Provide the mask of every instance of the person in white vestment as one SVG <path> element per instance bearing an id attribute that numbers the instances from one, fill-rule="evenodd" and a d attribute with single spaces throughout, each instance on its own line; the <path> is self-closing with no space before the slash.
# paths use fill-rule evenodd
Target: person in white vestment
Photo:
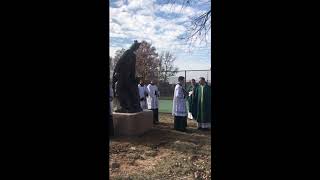
<path id="1" fill-rule="evenodd" d="M 158 98 L 160 97 L 160 93 L 157 86 L 156 85 L 156 81 L 154 80 L 152 80 L 150 84 L 147 87 L 148 96 L 147 99 L 147 105 L 148 109 L 153 111 L 153 120 L 154 124 L 158 124 L 159 123 L 158 110 L 159 102 Z"/>
<path id="2" fill-rule="evenodd" d="M 174 129 L 180 131 L 186 131 L 187 123 L 187 114 L 188 116 L 186 101 L 187 96 L 188 98 L 188 94 L 187 92 L 183 87 L 184 82 L 184 78 L 185 77 L 181 76 L 178 78 L 178 82 L 179 81 L 175 87 L 174 94 L 172 112 L 173 117 L 174 115 Z"/>
<path id="3" fill-rule="evenodd" d="M 114 136 L 114 129 L 113 125 L 112 106 L 113 95 L 113 91 L 110 85 L 109 101 L 110 103 L 109 113 L 110 117 L 109 122 L 109 136 Z"/>
<path id="4" fill-rule="evenodd" d="M 143 79 L 140 79 L 140 81 L 138 87 L 140 99 L 140 105 L 143 110 L 146 109 L 147 109 L 147 103 L 146 98 L 148 95 L 147 87 L 145 85 Z"/>
<path id="5" fill-rule="evenodd" d="M 192 79 L 190 83 L 191 85 L 187 88 L 187 92 L 189 92 L 189 97 L 187 98 L 188 102 L 188 119 L 193 119 L 192 114 L 192 107 L 193 107 L 192 105 L 194 96 L 194 92 L 198 85 L 197 84 L 195 81 L 195 79 Z"/>

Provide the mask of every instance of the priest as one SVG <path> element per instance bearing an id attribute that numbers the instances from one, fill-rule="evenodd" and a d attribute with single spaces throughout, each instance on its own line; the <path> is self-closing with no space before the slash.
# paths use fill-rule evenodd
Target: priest
<path id="1" fill-rule="evenodd" d="M 160 93 L 157 86 L 156 85 L 156 81 L 154 80 L 152 80 L 150 84 L 147 87 L 147 94 L 148 92 L 147 101 L 147 105 L 148 109 L 153 111 L 153 122 L 154 124 L 158 124 L 159 123 L 158 110 L 159 102 L 158 98 L 160 97 Z"/>
<path id="2" fill-rule="evenodd" d="M 174 129 L 180 131 L 186 131 L 187 123 L 187 108 L 186 103 L 187 91 L 183 88 L 184 78 L 185 77 L 182 76 L 178 77 L 178 82 L 176 86 L 175 86 L 173 102 L 172 114 L 174 117 Z"/>
<path id="3" fill-rule="evenodd" d="M 109 122 L 109 135 L 110 137 L 114 136 L 114 132 L 113 119 L 112 105 L 113 95 L 113 91 L 110 85 L 109 100 L 110 104 L 109 113 L 110 116 L 108 117 L 110 117 Z"/>
<path id="4" fill-rule="evenodd" d="M 146 98 L 148 95 L 147 87 L 146 87 L 142 78 L 141 78 L 138 86 L 140 99 L 140 105 L 143 110 L 146 109 L 147 109 L 147 105 Z"/>
<path id="5" fill-rule="evenodd" d="M 188 117 L 189 119 L 193 119 L 192 114 L 192 104 L 194 96 L 194 92 L 198 85 L 195 80 L 196 79 L 192 79 L 191 82 L 191 84 L 187 90 L 188 94 L 189 92 L 188 97 Z"/>
<path id="6" fill-rule="evenodd" d="M 196 89 L 195 87 L 194 96 L 192 102 L 192 114 L 193 118 L 197 121 L 198 127 L 198 129 L 203 130 L 209 130 L 211 127 L 211 90 L 210 86 L 208 86 L 205 80 L 205 78 L 201 77 L 199 81 L 199 85 Z"/>

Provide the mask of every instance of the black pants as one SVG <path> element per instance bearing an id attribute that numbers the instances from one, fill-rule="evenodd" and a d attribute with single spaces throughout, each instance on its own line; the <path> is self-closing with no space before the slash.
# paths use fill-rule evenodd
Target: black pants
<path id="1" fill-rule="evenodd" d="M 114 130 L 113 121 L 113 117 L 114 116 L 110 115 L 109 124 L 109 135 L 110 137 L 114 136 Z"/>
<path id="2" fill-rule="evenodd" d="M 174 129 L 180 131 L 186 131 L 187 123 L 187 116 L 174 116 Z"/>
<path id="3" fill-rule="evenodd" d="M 153 112 L 153 121 L 154 123 L 159 122 L 158 113 L 158 109 L 151 109 Z"/>

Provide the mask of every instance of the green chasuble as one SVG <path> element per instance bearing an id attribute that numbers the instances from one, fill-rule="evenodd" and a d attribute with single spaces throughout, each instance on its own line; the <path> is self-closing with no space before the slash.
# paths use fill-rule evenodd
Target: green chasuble
<path id="1" fill-rule="evenodd" d="M 188 96 L 188 100 L 187 98 L 188 102 L 188 111 L 191 112 L 192 112 L 192 108 L 193 100 L 194 95 Z M 195 87 L 191 86 L 188 87 L 187 91 L 189 94 L 190 91 L 194 91 L 194 89 L 198 87 L 198 84 L 195 84 Z"/>
<path id="2" fill-rule="evenodd" d="M 195 88 L 195 92 L 194 96 L 192 100 L 192 116 L 196 119 L 198 123 L 211 123 L 211 90 L 210 86 L 206 85 L 202 86 L 200 85 Z"/>

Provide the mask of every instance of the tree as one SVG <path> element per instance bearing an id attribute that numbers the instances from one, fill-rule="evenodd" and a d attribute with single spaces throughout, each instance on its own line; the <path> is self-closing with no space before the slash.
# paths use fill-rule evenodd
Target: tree
<path id="1" fill-rule="evenodd" d="M 113 63 L 112 67 L 111 65 L 112 69 L 113 69 L 119 60 L 120 58 L 126 50 L 127 49 L 121 48 L 123 49 L 120 49 L 115 52 L 115 57 L 112 59 L 113 61 L 112 65 Z"/>
<path id="2" fill-rule="evenodd" d="M 158 73 L 160 68 L 159 66 L 159 62 L 158 55 L 156 51 L 156 48 L 152 46 L 153 45 L 145 41 L 142 41 L 141 44 L 136 52 L 136 76 L 144 78 L 144 79 L 149 81 L 153 79 L 157 80 L 159 79 L 159 75 Z M 118 50 L 115 52 L 115 56 L 113 59 L 113 69 L 120 58 L 124 53 L 126 50 L 122 48 L 123 49 Z"/>
<path id="3" fill-rule="evenodd" d="M 136 53 L 136 76 L 144 78 L 146 80 L 150 80 L 154 79 L 158 80 L 159 65 L 159 61 L 157 51 L 156 53 L 156 48 L 152 46 L 153 45 L 145 41 L 142 41 L 140 46 Z"/>
<path id="4" fill-rule="evenodd" d="M 169 77 L 173 76 L 178 72 L 178 68 L 173 66 L 175 65 L 173 64 L 176 59 L 173 54 L 168 51 L 164 52 L 163 51 L 160 55 L 159 61 L 160 71 L 160 80 L 167 82 Z"/>
<path id="5" fill-rule="evenodd" d="M 199 15 L 195 15 L 194 17 L 190 17 L 190 25 L 186 33 L 186 35 L 181 37 L 181 39 L 184 39 L 191 43 L 195 42 L 196 40 L 200 40 L 200 42 L 207 42 L 208 35 L 211 33 L 211 2 L 210 0 L 206 1 L 194 0 L 180 0 L 179 2 L 183 1 L 182 2 L 182 9 L 189 6 L 193 6 L 196 4 L 200 4 L 200 2 L 203 7 L 206 7 L 206 9 L 203 13 Z M 168 0 L 167 3 L 174 5 L 176 4 L 178 0 Z"/>

